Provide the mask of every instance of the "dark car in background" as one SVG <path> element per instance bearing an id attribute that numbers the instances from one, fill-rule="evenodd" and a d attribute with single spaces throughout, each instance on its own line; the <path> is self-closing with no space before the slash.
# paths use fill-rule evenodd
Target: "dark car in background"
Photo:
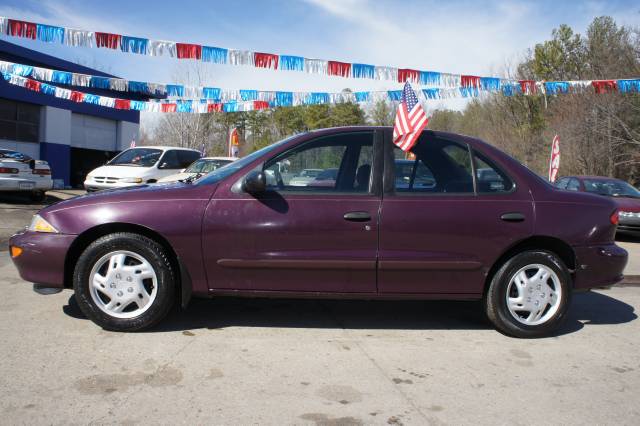
<path id="1" fill-rule="evenodd" d="M 480 140 L 449 133 L 424 131 L 412 151 L 416 159 L 410 160 L 392 142 L 391 127 L 350 127 L 312 131 L 278 142 L 196 180 L 163 185 L 144 185 L 78 197 L 42 209 L 27 230 L 10 238 L 10 254 L 23 279 L 37 284 L 36 290 L 73 288 L 80 308 L 92 321 L 109 330 L 132 331 L 148 328 L 159 322 L 176 303 L 185 306 L 191 297 L 245 296 L 358 298 L 363 299 L 481 299 L 487 315 L 497 329 L 512 336 L 531 337 L 545 335 L 556 329 L 566 315 L 573 292 L 618 283 L 627 261 L 627 252 L 614 243 L 618 215 L 616 204 L 609 198 L 594 194 L 560 191 L 507 155 Z M 331 185 L 292 186 L 282 175 L 305 169 L 332 170 Z M 397 179 L 398 165 L 413 161 L 412 172 Z M 492 169 L 488 183 L 478 178 L 479 169 Z"/>
<path id="2" fill-rule="evenodd" d="M 566 176 L 558 180 L 556 184 L 557 187 L 565 190 L 587 192 L 604 196 L 609 197 L 618 205 L 619 215 L 618 233 L 640 237 L 640 190 L 639 190 L 623 180 L 606 177 L 594 176 Z"/>

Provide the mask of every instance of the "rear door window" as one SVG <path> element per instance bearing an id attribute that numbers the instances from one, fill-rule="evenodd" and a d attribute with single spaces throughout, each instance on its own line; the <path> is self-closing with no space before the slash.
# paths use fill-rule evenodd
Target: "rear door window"
<path id="1" fill-rule="evenodd" d="M 422 193 L 426 194 L 433 193 L 463 194 L 474 193 L 471 157 L 467 147 L 453 142 L 440 139 L 433 139 L 426 141 L 424 134 L 410 153 L 406 153 L 394 146 L 394 186 L 396 193 Z"/>
<path id="2" fill-rule="evenodd" d="M 475 155 L 476 179 L 477 191 L 479 194 L 494 193 L 502 193 L 509 192 L 514 188 L 514 184 L 508 176 L 488 160 L 478 154 Z"/>

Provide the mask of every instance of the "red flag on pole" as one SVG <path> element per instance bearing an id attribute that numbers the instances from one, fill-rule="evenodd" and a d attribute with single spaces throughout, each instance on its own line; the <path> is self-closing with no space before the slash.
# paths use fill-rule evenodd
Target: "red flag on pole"
<path id="1" fill-rule="evenodd" d="M 549 166 L 549 181 L 553 184 L 556 180 L 558 175 L 560 163 L 560 139 L 558 135 L 555 135 L 552 144 L 550 161 Z"/>

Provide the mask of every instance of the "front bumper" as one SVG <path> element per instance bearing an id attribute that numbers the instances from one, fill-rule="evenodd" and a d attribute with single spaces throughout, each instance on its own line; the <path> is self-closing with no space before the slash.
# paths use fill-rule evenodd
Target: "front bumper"
<path id="1" fill-rule="evenodd" d="M 64 288 L 65 261 L 68 250 L 76 237 L 76 235 L 24 231 L 11 237 L 9 242 L 10 246 L 22 247 L 23 253 L 12 259 L 22 279 L 33 283 L 45 285 L 49 287 Z"/>
<path id="2" fill-rule="evenodd" d="M 574 284 L 574 289 L 585 289 L 610 286 L 619 282 L 624 278 L 623 272 L 626 266 L 628 259 L 628 254 L 626 250 L 614 244 L 601 244 L 603 245 L 580 247 L 574 247 L 576 255 L 576 270 Z"/>
<path id="3" fill-rule="evenodd" d="M 640 212 L 626 212 L 620 213 L 619 224 L 618 222 L 617 232 L 622 233 L 634 235 L 640 235 Z"/>
<path id="4" fill-rule="evenodd" d="M 22 192 L 35 191 L 47 191 L 52 189 L 53 184 L 51 179 L 33 179 L 33 180 L 22 178 L 0 178 L 0 191 Z"/>
<path id="5" fill-rule="evenodd" d="M 84 187 L 87 192 L 91 192 L 109 189 L 114 189 L 127 187 L 131 186 L 140 185 L 140 183 L 126 183 L 122 182 L 110 183 L 100 183 L 89 180 L 84 181 Z"/>

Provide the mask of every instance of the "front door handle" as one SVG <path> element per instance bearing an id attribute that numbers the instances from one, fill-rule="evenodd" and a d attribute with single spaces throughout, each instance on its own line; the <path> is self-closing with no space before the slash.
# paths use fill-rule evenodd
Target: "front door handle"
<path id="1" fill-rule="evenodd" d="M 348 212 L 343 215 L 344 219 L 348 221 L 359 222 L 366 222 L 371 220 L 371 215 L 367 212 L 359 211 L 355 211 L 353 212 Z"/>
<path id="2" fill-rule="evenodd" d="M 519 212 L 511 212 L 509 213 L 505 213 L 501 215 L 500 219 L 507 222 L 523 222 L 525 219 L 525 215 Z"/>

